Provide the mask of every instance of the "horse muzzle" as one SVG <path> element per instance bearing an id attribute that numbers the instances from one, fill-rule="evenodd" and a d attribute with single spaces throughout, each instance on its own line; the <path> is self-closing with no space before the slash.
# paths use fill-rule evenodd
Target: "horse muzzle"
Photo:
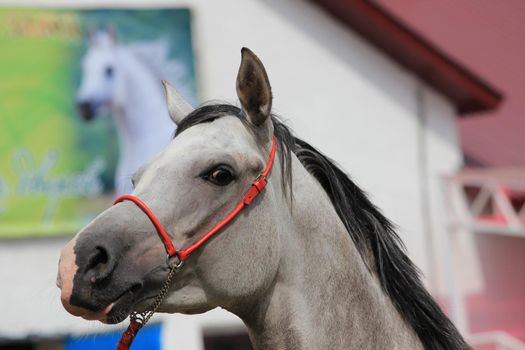
<path id="1" fill-rule="evenodd" d="M 74 249 L 76 242 L 75 238 L 66 245 L 62 251 L 59 263 L 59 268 L 57 276 L 57 286 L 61 291 L 61 302 L 66 311 L 75 316 L 81 317 L 88 320 L 98 320 L 103 318 L 112 310 L 113 302 L 103 307 L 99 305 L 90 305 L 85 302 L 80 302 L 81 305 L 74 305 L 73 301 L 78 298 L 78 291 L 74 291 L 74 285 L 75 277 L 79 269 L 76 263 L 76 256 Z M 96 275 L 92 270 L 97 269 L 98 265 L 105 259 L 98 250 L 95 255 L 91 259 L 91 267 L 88 271 L 94 280 Z M 107 275 L 108 272 L 103 273 Z"/>
<path id="2" fill-rule="evenodd" d="M 79 101 L 77 104 L 77 108 L 80 114 L 84 121 L 88 122 L 94 119 L 96 113 L 96 109 L 93 103 L 88 101 Z"/>
<path id="3" fill-rule="evenodd" d="M 75 316 L 90 320 L 98 320 L 105 323 L 119 323 L 132 312 L 145 307 L 144 303 L 152 299 L 166 277 L 167 269 L 162 252 L 162 247 L 154 236 L 149 233 L 149 223 L 141 217 L 128 212 L 137 210 L 134 206 L 125 204 L 113 208 L 92 222 L 63 248 L 59 262 L 56 284 L 61 291 L 61 301 L 66 311 Z M 131 222 L 133 229 L 125 229 Z M 138 232 L 147 232 L 144 237 Z"/>

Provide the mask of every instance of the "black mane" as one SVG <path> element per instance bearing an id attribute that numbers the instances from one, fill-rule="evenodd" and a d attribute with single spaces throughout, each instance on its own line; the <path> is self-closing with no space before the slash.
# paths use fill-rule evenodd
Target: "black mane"
<path id="1" fill-rule="evenodd" d="M 292 135 L 289 129 L 276 116 L 272 117 L 275 135 L 278 141 L 279 153 L 284 178 L 283 185 L 291 191 L 292 178 L 290 165 L 291 151 L 295 154 L 308 172 L 318 180 L 328 195 L 345 227 L 364 260 L 376 273 L 383 289 L 391 299 L 395 306 L 406 322 L 410 324 L 427 350 L 449 350 L 470 349 L 455 327 L 442 311 L 421 283 L 419 270 L 406 255 L 404 246 L 391 223 L 368 199 L 365 193 L 330 159 L 304 141 Z M 193 125 L 211 121 L 226 115 L 235 116 L 246 123 L 243 113 L 238 107 L 226 104 L 214 104 L 201 107 L 195 110 L 179 123 L 175 137 Z M 373 261 L 367 261 L 366 255 L 372 253 Z"/>

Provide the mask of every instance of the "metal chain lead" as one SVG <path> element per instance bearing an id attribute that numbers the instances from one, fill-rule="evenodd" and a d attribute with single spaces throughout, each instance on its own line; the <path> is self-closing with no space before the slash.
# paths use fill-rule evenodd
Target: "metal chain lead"
<path id="1" fill-rule="evenodd" d="M 139 323 L 141 329 L 147 323 L 162 303 L 168 292 L 172 281 L 177 271 L 180 265 L 170 266 L 168 275 L 163 285 L 149 309 L 145 311 L 140 313 L 136 312 L 132 312 L 130 315 L 130 319 L 135 320 Z"/>

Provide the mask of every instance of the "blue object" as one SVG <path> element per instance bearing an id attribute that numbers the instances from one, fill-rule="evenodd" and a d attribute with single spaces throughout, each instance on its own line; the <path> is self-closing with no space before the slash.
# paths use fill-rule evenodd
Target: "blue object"
<path id="1" fill-rule="evenodd" d="M 65 343 L 65 350 L 115 350 L 118 342 L 121 336 L 121 331 L 117 332 L 105 333 L 66 338 Z M 131 350 L 161 350 L 160 340 L 161 336 L 161 324 L 152 324 L 144 327 L 138 333 L 134 341 Z"/>

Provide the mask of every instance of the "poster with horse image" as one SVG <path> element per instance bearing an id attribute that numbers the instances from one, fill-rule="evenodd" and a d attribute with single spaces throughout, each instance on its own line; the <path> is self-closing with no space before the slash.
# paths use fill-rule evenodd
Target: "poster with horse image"
<path id="1" fill-rule="evenodd" d="M 138 167 L 159 152 L 172 138 L 175 128 L 167 113 L 162 82 L 165 78 L 195 105 L 197 99 L 190 12 L 186 9 L 103 9 L 97 10 L 0 8 L 0 180 L 0 238 L 33 237 L 75 233 L 120 194 L 132 191 L 131 177 Z"/>

